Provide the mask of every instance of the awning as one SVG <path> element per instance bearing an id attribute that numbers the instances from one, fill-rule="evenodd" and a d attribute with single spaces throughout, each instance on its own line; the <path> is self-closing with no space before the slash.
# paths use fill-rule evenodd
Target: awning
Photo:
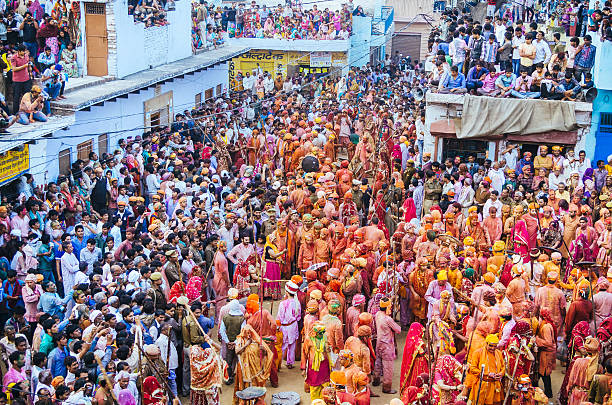
<path id="1" fill-rule="evenodd" d="M 517 134 L 507 134 L 507 140 L 522 143 L 540 143 L 568 145 L 575 145 L 577 141 L 577 131 L 549 131 L 540 133 L 523 135 Z"/>
<path id="2" fill-rule="evenodd" d="M 458 138 L 457 136 L 455 124 L 455 119 L 440 119 L 432 123 L 430 127 L 430 133 L 434 136 L 445 138 Z M 494 141 L 501 139 L 503 137 L 500 135 L 492 135 L 490 136 L 484 137 L 468 138 L 471 140 Z"/>
<path id="3" fill-rule="evenodd" d="M 526 100 L 507 98 L 478 97 L 467 95 L 464 98 L 463 110 L 461 119 L 455 122 L 457 137 L 463 139 L 469 138 L 486 137 L 497 134 L 514 134 L 522 137 L 527 134 L 532 135 L 557 131 L 566 132 L 575 131 L 578 127 L 575 110 L 575 103 L 571 102 L 546 100 Z"/>
<path id="4" fill-rule="evenodd" d="M 506 139 L 513 142 L 524 143 L 548 143 L 566 145 L 574 145 L 577 141 L 577 131 L 557 131 L 556 130 L 532 134 L 507 134 Z M 455 119 L 440 119 L 432 123 L 430 127 L 430 131 L 433 136 L 445 138 L 457 138 L 455 123 Z M 499 135 L 492 135 L 486 137 L 468 138 L 470 139 L 488 141 L 496 141 L 503 137 Z"/>

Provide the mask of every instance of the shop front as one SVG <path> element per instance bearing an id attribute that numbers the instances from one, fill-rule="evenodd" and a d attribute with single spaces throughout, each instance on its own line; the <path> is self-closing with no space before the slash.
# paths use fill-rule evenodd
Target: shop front
<path id="1" fill-rule="evenodd" d="M 279 73 L 283 78 L 288 75 L 292 76 L 297 75 L 305 75 L 312 74 L 318 77 L 321 77 L 342 69 L 348 64 L 347 52 L 311 52 L 289 51 L 252 50 L 232 59 L 229 64 L 229 79 L 231 84 L 239 71 L 244 75 L 248 72 L 255 74 L 267 72 L 276 77 Z"/>

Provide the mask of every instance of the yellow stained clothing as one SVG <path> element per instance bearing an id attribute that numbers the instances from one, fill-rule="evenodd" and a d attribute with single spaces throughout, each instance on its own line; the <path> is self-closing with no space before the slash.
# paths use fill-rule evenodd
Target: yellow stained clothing
<path id="1" fill-rule="evenodd" d="M 469 366 L 468 375 L 471 376 L 468 387 L 471 388 L 470 397 L 471 403 L 477 405 L 490 405 L 503 402 L 504 394 L 501 381 L 495 380 L 489 377 L 489 373 L 499 374 L 503 374 L 505 369 L 505 364 L 502 351 L 496 349 L 493 353 L 489 352 L 486 347 L 481 347 L 469 360 Z M 484 363 L 484 376 L 482 382 L 478 404 L 475 403 L 478 393 L 479 377 L 481 372 L 481 368 Z"/>
<path id="2" fill-rule="evenodd" d="M 534 168 L 536 172 L 541 168 L 547 169 L 547 173 L 552 169 L 553 165 L 553 161 L 551 157 L 549 156 L 543 157 L 539 155 L 534 158 Z"/>
<path id="3" fill-rule="evenodd" d="M 461 289 L 462 281 L 463 276 L 462 275 L 461 271 L 458 269 L 454 269 L 456 270 L 449 269 L 447 277 L 449 282 L 451 286 L 459 290 Z"/>
<path id="4" fill-rule="evenodd" d="M 277 355 L 276 364 L 277 370 L 280 366 L 283 358 L 282 348 L 283 338 L 283 334 L 279 327 L 277 330 L 276 335 L 275 350 L 277 351 Z"/>

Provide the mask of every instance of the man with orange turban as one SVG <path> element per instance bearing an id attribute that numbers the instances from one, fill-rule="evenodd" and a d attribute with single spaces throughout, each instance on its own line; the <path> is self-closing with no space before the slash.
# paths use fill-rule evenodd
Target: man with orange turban
<path id="1" fill-rule="evenodd" d="M 258 294 L 251 294 L 247 299 L 245 316 L 247 324 L 251 326 L 262 338 L 262 339 L 270 348 L 274 356 L 274 358 L 270 372 L 270 382 L 273 387 L 278 387 L 278 371 L 276 366 L 277 358 L 277 353 L 274 346 L 274 343 L 276 335 L 276 322 L 268 310 L 260 307 Z"/>
<path id="2" fill-rule="evenodd" d="M 426 319 L 428 304 L 425 297 L 428 287 L 433 278 L 433 274 L 429 268 L 429 264 L 427 258 L 422 257 L 416 260 L 416 268 L 409 276 L 409 286 L 411 294 L 410 307 L 412 314 L 417 322 L 421 321 Z"/>
<path id="3" fill-rule="evenodd" d="M 364 372 L 368 375 L 370 375 L 372 371 L 372 362 L 374 355 L 371 343 L 371 339 L 372 331 L 369 325 L 362 325 L 358 326 L 354 336 L 348 337 L 343 348 L 352 352 L 354 363 Z"/>

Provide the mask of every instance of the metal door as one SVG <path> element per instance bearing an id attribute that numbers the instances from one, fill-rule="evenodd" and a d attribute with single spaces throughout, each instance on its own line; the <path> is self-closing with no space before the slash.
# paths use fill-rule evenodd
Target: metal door
<path id="1" fill-rule="evenodd" d="M 108 42 L 106 24 L 106 17 L 105 8 L 106 4 L 102 3 L 85 3 L 87 58 L 87 74 L 91 76 L 104 76 L 108 75 L 108 67 L 107 63 L 108 53 Z"/>

